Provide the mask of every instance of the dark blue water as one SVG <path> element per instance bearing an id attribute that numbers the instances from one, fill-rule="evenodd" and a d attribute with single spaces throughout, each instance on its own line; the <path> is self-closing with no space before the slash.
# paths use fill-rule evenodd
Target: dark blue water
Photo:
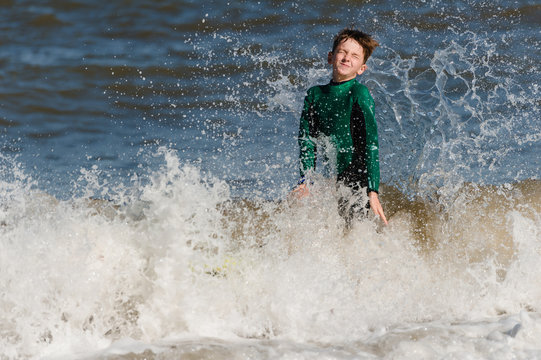
<path id="1" fill-rule="evenodd" d="M 461 2 L 450 4 L 441 1 L 387 2 L 354 2 L 312 1 L 300 3 L 210 2 L 115 2 L 98 5 L 88 1 L 5 1 L 1 6 L 3 40 L 0 44 L 0 116 L 3 161 L 15 159 L 43 190 L 61 197 L 72 196 L 82 169 L 97 168 L 110 183 L 128 183 L 132 174 L 145 174 L 163 161 L 152 156 L 160 145 L 176 150 L 182 159 L 229 182 L 238 195 L 273 193 L 275 197 L 294 184 L 297 176 L 297 124 L 305 89 L 314 84 L 329 80 L 325 59 L 333 34 L 351 22 L 375 35 L 381 44 L 369 62 L 369 71 L 361 78 L 376 99 L 381 149 L 382 181 L 414 194 L 429 186 L 444 187 L 448 181 L 435 173 L 451 173 L 466 181 L 496 183 L 511 182 L 539 176 L 540 124 L 539 108 L 540 6 L 534 1 Z"/>

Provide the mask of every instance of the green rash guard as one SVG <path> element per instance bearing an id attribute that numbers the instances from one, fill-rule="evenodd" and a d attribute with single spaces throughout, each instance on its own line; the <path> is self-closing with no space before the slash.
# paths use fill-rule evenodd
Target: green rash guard
<path id="1" fill-rule="evenodd" d="M 315 86 L 308 90 L 301 117 L 298 142 L 300 147 L 300 175 L 303 180 L 308 171 L 315 169 L 317 152 L 317 144 L 316 139 L 322 135 L 326 136 L 335 148 L 337 180 L 354 187 L 358 186 L 367 188 L 368 192 L 372 191 L 379 192 L 379 157 L 377 127 L 374 114 L 374 101 L 367 87 L 353 79 L 346 82 Z"/>

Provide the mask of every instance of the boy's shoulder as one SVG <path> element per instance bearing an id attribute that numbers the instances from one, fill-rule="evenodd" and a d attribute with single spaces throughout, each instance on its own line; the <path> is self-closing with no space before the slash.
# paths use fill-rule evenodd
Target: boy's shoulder
<path id="1" fill-rule="evenodd" d="M 351 90 L 353 94 L 360 96 L 370 96 L 370 92 L 368 88 L 368 87 L 361 83 L 356 80 L 355 80 L 352 86 Z"/>
<path id="2" fill-rule="evenodd" d="M 354 100 L 355 101 L 361 104 L 373 104 L 374 101 L 372 96 L 367 86 L 357 81 L 355 81 L 350 90 L 351 93 Z"/>
<path id="3" fill-rule="evenodd" d="M 306 98 L 311 102 L 318 101 L 318 99 L 326 93 L 325 88 L 328 85 L 316 85 L 309 88 L 306 93 Z"/>

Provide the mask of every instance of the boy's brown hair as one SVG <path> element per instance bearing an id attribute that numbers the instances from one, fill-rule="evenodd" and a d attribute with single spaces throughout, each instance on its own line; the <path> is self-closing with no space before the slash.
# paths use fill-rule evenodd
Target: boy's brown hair
<path id="1" fill-rule="evenodd" d="M 344 41 L 348 39 L 352 39 L 358 42 L 362 47 L 364 51 L 364 64 L 368 59 L 374 50 L 380 44 L 372 38 L 372 36 L 359 30 L 352 28 L 344 28 L 335 36 L 332 49 L 333 54 L 338 45 Z"/>

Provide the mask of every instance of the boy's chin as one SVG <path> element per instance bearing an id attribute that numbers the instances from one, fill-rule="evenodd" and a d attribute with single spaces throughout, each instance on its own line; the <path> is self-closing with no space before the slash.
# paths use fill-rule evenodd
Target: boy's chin
<path id="1" fill-rule="evenodd" d="M 340 71 L 340 69 L 336 69 L 333 73 L 333 79 L 344 79 L 340 81 L 342 81 L 352 79 L 356 77 L 356 74 L 351 72 L 352 71 Z"/>

